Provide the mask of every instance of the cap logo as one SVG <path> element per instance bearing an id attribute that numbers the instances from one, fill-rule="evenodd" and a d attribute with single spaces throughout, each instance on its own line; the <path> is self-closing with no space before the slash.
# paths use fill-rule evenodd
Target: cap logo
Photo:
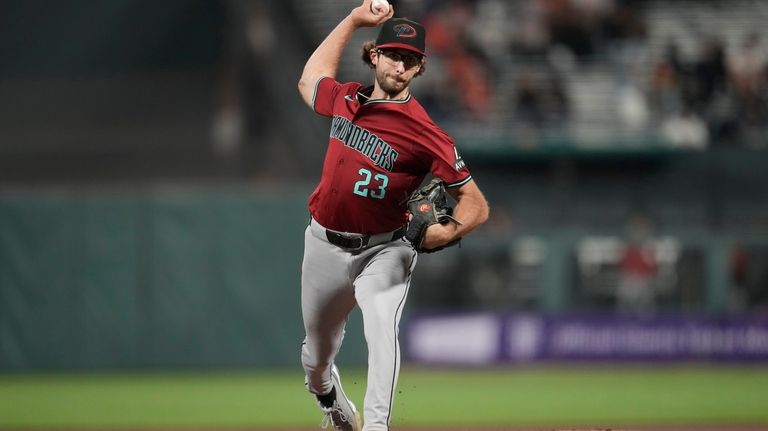
<path id="1" fill-rule="evenodd" d="M 413 38 L 417 36 L 416 29 L 411 26 L 407 24 L 398 24 L 393 27 L 393 31 L 395 32 L 395 36 L 401 38 Z"/>

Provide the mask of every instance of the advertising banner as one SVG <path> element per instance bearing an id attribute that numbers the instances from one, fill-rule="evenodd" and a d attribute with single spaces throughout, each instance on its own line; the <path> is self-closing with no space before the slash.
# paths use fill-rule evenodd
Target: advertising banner
<path id="1" fill-rule="evenodd" d="M 410 360 L 423 363 L 476 365 L 541 361 L 578 361 L 585 360 L 608 361 L 671 361 L 694 360 L 723 361 L 768 361 L 768 316 L 711 317 L 701 316 L 667 316 L 639 317 L 592 315 L 564 316 L 548 316 L 525 314 L 508 316 L 489 314 L 422 316 L 410 319 L 405 332 L 405 353 Z"/>

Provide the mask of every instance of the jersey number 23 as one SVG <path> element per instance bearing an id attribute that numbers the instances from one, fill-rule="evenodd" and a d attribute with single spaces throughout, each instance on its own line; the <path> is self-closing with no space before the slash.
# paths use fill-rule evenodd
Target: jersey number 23
<path id="1" fill-rule="evenodd" d="M 363 197 L 370 197 L 376 199 L 383 199 L 385 195 L 388 182 L 388 178 L 386 175 L 379 173 L 373 174 L 369 169 L 361 168 L 357 173 L 364 178 L 355 183 L 353 193 Z"/>

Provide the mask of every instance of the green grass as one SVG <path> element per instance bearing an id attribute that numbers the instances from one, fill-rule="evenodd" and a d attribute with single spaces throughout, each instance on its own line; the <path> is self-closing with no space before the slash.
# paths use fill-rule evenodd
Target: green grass
<path id="1" fill-rule="evenodd" d="M 595 367 L 567 368 L 562 367 L 464 371 L 403 369 L 394 411 L 393 425 L 450 426 L 465 425 L 540 426 L 722 424 L 768 424 L 768 367 L 731 367 L 599 368 Z M 146 427 L 171 426 L 264 427 L 317 425 L 320 418 L 312 399 L 304 390 L 302 373 L 300 369 L 254 372 L 78 374 L 0 375 L 0 427 Z M 358 405 L 362 406 L 365 378 L 362 370 L 342 370 L 345 389 Z"/>

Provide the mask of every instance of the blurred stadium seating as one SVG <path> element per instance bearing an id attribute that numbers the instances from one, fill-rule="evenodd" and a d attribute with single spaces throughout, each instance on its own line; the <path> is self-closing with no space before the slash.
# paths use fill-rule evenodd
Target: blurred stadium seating
<path id="1" fill-rule="evenodd" d="M 109 7 L 84 0 L 57 11 L 63 19 L 37 13 L 36 2 L 6 0 L 3 18 L 2 108 L 3 151 L 27 163 L 4 165 L 5 177 L 20 169 L 19 179 L 32 176 L 41 159 L 55 158 L 44 170 L 52 181 L 64 155 L 82 178 L 113 175 L 123 165 L 137 168 L 131 180 L 156 176 L 213 179 L 255 177 L 278 165 L 269 175 L 313 177 L 316 158 L 312 143 L 323 124 L 312 120 L 306 128 L 291 127 L 300 108 L 290 79 L 297 75 L 305 56 L 356 1 L 287 2 L 279 5 L 261 1 L 167 2 L 162 8 L 145 1 L 120 1 Z M 416 92 L 442 125 L 451 131 L 468 151 L 476 147 L 549 151 L 553 147 L 646 151 L 661 147 L 687 148 L 716 147 L 763 148 L 768 140 L 766 129 L 766 38 L 761 24 L 768 16 L 768 7 L 758 1 L 672 1 L 454 0 L 443 2 L 395 0 L 399 15 L 421 18 L 432 31 L 429 60 L 433 72 L 416 81 Z M 374 36 L 375 30 L 358 32 L 345 54 L 340 78 L 367 81 L 369 72 L 358 62 L 360 42 Z M 187 157 L 187 170 L 174 169 L 174 157 Z M 147 166 L 145 150 L 156 155 L 156 166 Z M 92 164 L 82 163 L 89 153 L 102 159 Z M 258 163 L 265 156 L 281 163 Z M 102 167 L 88 174 L 89 164 Z M 78 19 L 86 12 L 96 19 Z"/>

